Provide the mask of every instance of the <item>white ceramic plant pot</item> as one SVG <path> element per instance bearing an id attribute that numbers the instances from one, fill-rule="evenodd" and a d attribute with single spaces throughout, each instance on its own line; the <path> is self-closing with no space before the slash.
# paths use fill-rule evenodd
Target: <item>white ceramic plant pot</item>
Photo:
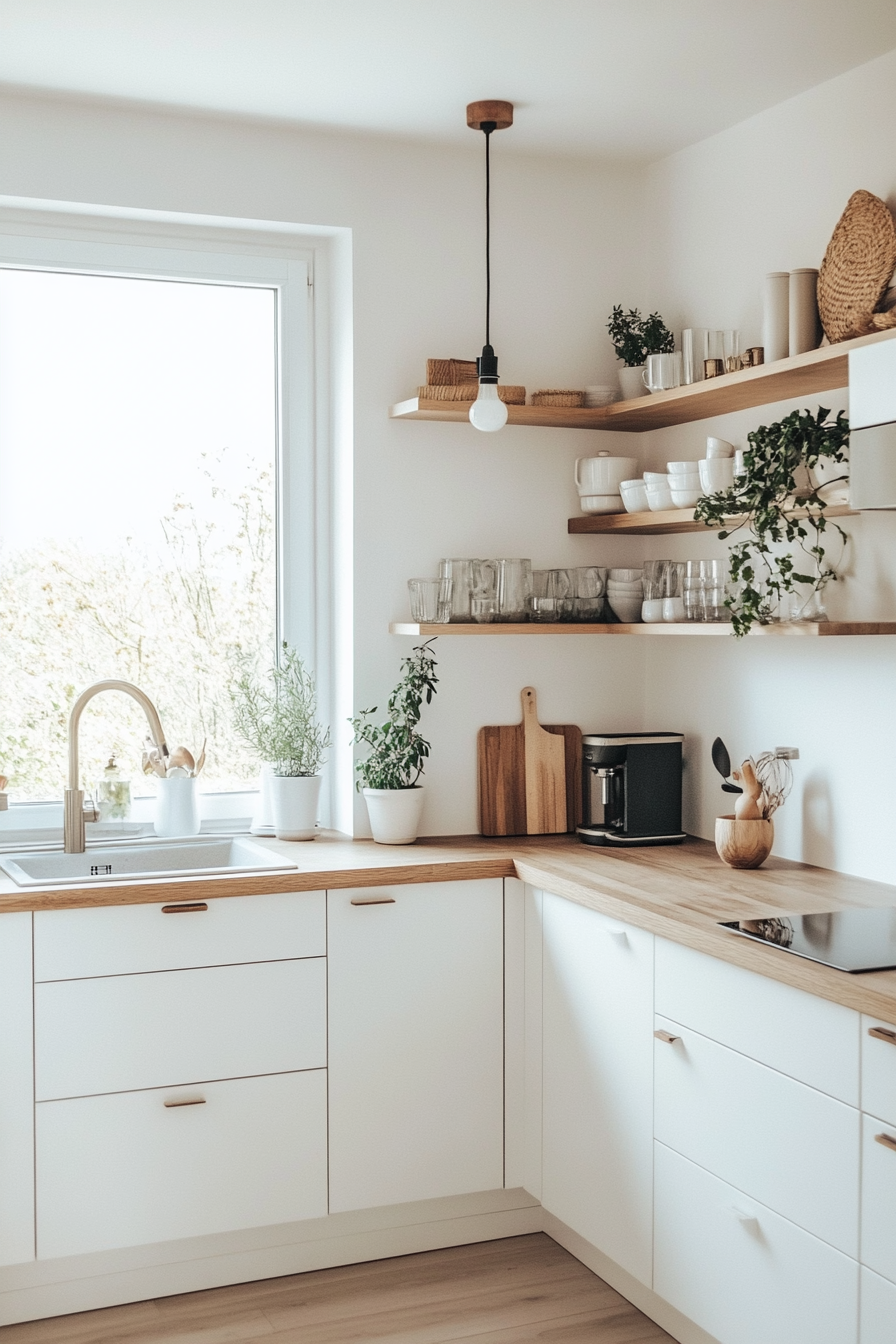
<path id="1" fill-rule="evenodd" d="M 376 842 L 384 844 L 410 844 L 416 840 L 422 811 L 424 790 L 420 784 L 411 788 L 393 790 L 364 788 L 362 792 L 366 800 L 373 838 Z"/>
<path id="2" fill-rule="evenodd" d="M 285 776 L 272 774 L 268 782 L 275 837 L 282 840 L 297 841 L 315 840 L 317 833 L 316 827 L 321 780 L 321 776 Z"/>
<path id="3" fill-rule="evenodd" d="M 648 390 L 645 385 L 642 376 L 645 365 L 634 367 L 623 367 L 618 370 L 619 381 L 622 392 L 623 400 L 629 400 L 648 395 Z"/>
<path id="4" fill-rule="evenodd" d="M 201 829 L 195 776 L 159 778 L 154 824 L 155 835 L 165 837 L 178 837 L 197 835 Z"/>

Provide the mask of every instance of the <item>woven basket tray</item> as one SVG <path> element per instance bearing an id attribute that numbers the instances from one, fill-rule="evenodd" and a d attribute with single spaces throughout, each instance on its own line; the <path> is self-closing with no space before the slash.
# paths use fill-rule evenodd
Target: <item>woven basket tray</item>
<path id="1" fill-rule="evenodd" d="M 886 203 L 867 191 L 859 190 L 852 195 L 834 231 L 819 272 L 818 285 L 819 312 L 825 333 L 832 343 L 896 326 L 896 312 L 875 312 L 890 284 L 896 264 L 896 223 Z"/>
<path id="2" fill-rule="evenodd" d="M 583 390 L 543 389 L 532 394 L 532 406 L 579 407 L 584 406 L 585 394 Z"/>
<path id="3" fill-rule="evenodd" d="M 478 382 L 454 385 L 427 385 L 418 387 L 417 394 L 421 400 L 471 402 L 477 399 L 479 389 Z M 514 405 L 524 405 L 526 400 L 526 389 L 521 386 L 498 384 L 499 399 L 506 403 Z"/>
<path id="4" fill-rule="evenodd" d="M 474 382 L 477 377 L 477 366 L 475 361 L 451 359 L 427 359 L 427 386 L 440 385 L 449 386 Z"/>

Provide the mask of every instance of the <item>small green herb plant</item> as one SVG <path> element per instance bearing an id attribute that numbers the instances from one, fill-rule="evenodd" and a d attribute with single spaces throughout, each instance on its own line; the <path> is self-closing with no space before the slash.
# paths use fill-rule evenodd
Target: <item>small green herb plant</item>
<path id="1" fill-rule="evenodd" d="M 387 720 L 379 725 L 370 721 L 377 712 L 377 708 L 362 710 L 356 718 L 350 720 L 354 731 L 354 743 L 367 745 L 371 752 L 365 759 L 357 762 L 355 767 L 359 777 L 355 787 L 394 790 L 414 788 L 423 772 L 424 762 L 430 752 L 430 745 L 417 731 L 424 699 L 428 705 L 436 691 L 437 679 L 434 674 L 436 663 L 429 640 L 413 649 L 411 656 L 401 661 L 402 676 L 389 698 Z"/>
<path id="2" fill-rule="evenodd" d="M 749 534 L 730 549 L 730 579 L 740 592 L 726 599 L 736 636 L 746 635 L 754 624 L 769 624 L 785 606 L 785 597 L 796 592 L 794 585 L 809 585 L 811 590 L 803 610 L 839 575 L 826 556 L 823 541 L 828 530 L 838 533 L 842 549 L 848 539 L 844 531 L 825 517 L 826 502 L 812 486 L 808 473 L 823 459 L 845 464 L 849 440 L 849 423 L 843 410 L 830 420 L 830 410 L 820 407 L 816 413 L 794 411 L 782 420 L 749 432 L 743 471 L 731 489 L 700 498 L 694 517 L 710 525 L 725 524 L 734 516 L 743 515 L 740 522 L 719 532 L 719 539 L 735 538 L 743 529 Z M 792 551 L 780 553 L 782 544 L 797 544 L 807 562 L 806 571 L 798 570 Z M 812 510 L 807 518 L 797 516 L 805 508 Z M 842 480 L 848 477 L 845 465 Z"/>
<path id="3" fill-rule="evenodd" d="M 674 351 L 674 337 L 659 314 L 655 312 L 643 319 L 638 309 L 631 309 L 626 313 L 620 305 L 613 307 L 607 326 L 616 355 L 628 367 L 637 367 L 644 364 L 648 355 L 655 353 L 670 353 Z"/>
<path id="4" fill-rule="evenodd" d="M 330 745 L 330 730 L 320 725 L 317 719 L 317 699 L 314 679 L 297 652 L 284 641 L 278 663 L 266 674 L 260 674 L 256 668 L 244 665 L 231 685 L 234 728 L 240 738 L 264 762 L 269 763 L 276 775 L 291 777 L 315 776 L 323 764 L 325 752 Z"/>

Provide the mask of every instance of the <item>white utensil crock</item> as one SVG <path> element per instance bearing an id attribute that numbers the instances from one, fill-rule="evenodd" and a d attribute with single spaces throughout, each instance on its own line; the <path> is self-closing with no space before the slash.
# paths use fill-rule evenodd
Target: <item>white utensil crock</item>
<path id="1" fill-rule="evenodd" d="M 393 790 L 364 788 L 362 792 L 366 800 L 373 838 L 379 844 L 410 844 L 416 840 L 422 810 L 424 789 L 419 785 L 408 789 L 397 789 Z"/>
<path id="2" fill-rule="evenodd" d="M 155 835 L 163 837 L 179 837 L 196 835 L 201 830 L 195 777 L 175 777 L 158 779 L 158 789 L 154 825 Z"/>
<path id="3" fill-rule="evenodd" d="M 272 774 L 269 784 L 275 837 L 282 840 L 297 841 L 315 840 L 317 833 L 316 825 L 321 781 L 321 776 L 285 776 Z"/>

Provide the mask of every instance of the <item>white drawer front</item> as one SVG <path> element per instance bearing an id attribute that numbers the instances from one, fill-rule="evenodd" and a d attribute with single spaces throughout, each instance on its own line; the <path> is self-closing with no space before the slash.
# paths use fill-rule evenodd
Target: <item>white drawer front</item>
<path id="1" fill-rule="evenodd" d="M 896 1286 L 863 1267 L 860 1282 L 860 1344 L 893 1344 L 896 1339 Z"/>
<path id="2" fill-rule="evenodd" d="M 862 1109 L 867 1112 L 896 1125 L 896 1026 L 870 1017 L 862 1017 Z"/>
<path id="3" fill-rule="evenodd" d="M 38 1257 L 44 1259 L 326 1216 L 327 1210 L 326 1141 L 326 1072 L 319 1071 L 205 1084 L 200 1088 L 129 1093 L 39 1104 L 36 1109 Z M 200 1098 L 205 1104 L 165 1107 L 165 1102 Z"/>
<path id="4" fill-rule="evenodd" d="M 875 1118 L 863 1116 L 862 1188 L 862 1224 L 861 1259 L 863 1263 L 896 1283 L 896 1126 L 887 1126 Z M 893 1319 L 894 1339 L 896 1341 L 896 1318 Z"/>
<path id="5" fill-rule="evenodd" d="M 35 916 L 35 979 L 39 981 L 113 975 L 234 963 L 322 956 L 326 954 L 326 910 L 324 890 L 214 900 L 37 912 Z M 207 910 L 186 910 L 184 906 L 207 904 Z"/>
<path id="6" fill-rule="evenodd" d="M 193 1082 L 324 1067 L 326 1063 L 326 959 L 312 959 L 39 984 L 35 988 L 36 1097 L 39 1101 Z"/>
<path id="7" fill-rule="evenodd" d="M 660 1141 L 847 1254 L 858 1257 L 860 1112 L 666 1019 L 657 1019 L 657 1028 L 677 1037 L 673 1045 L 657 1039 L 655 1051 L 655 1135 Z"/>
<path id="8" fill-rule="evenodd" d="M 666 940 L 656 940 L 656 1011 L 771 1067 L 854 1106 L 859 1105 L 859 1014 L 842 1006 Z"/>
<path id="9" fill-rule="evenodd" d="M 658 1143 L 656 1153 L 654 1291 L 724 1344 L 855 1344 L 857 1335 L 859 1267 L 857 1263 Z"/>

